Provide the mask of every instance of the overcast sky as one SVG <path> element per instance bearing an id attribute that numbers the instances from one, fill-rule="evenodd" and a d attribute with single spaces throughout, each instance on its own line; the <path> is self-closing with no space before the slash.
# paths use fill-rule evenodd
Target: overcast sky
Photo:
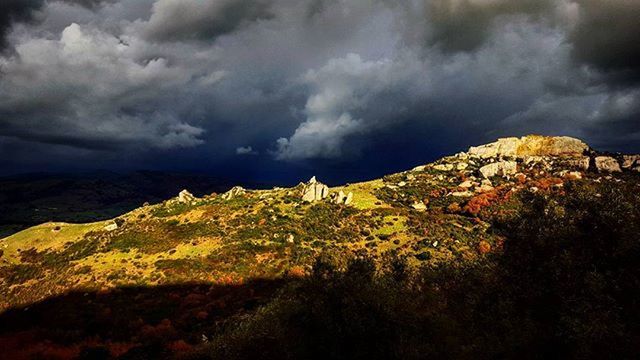
<path id="1" fill-rule="evenodd" d="M 314 173 L 332 183 L 362 179 L 404 169 L 502 136 L 534 133 L 578 136 L 599 149 L 640 153 L 640 1 L 632 0 L 104 0 L 1 0 L 0 11 L 0 174 L 30 171 L 71 171 L 102 168 L 119 170 L 146 169 L 198 171 L 250 180 L 294 182 Z"/>

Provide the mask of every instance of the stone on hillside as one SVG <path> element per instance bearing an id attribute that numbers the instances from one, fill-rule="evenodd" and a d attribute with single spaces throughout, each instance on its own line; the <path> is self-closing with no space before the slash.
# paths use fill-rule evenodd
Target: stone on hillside
<path id="1" fill-rule="evenodd" d="M 226 192 L 222 195 L 220 196 L 225 200 L 229 200 L 237 196 L 242 195 L 246 193 L 246 191 L 243 187 L 239 186 L 234 186 L 233 188 Z"/>
<path id="2" fill-rule="evenodd" d="M 425 211 L 427 207 L 426 206 L 424 202 L 420 201 L 415 201 L 417 202 L 412 203 L 411 207 L 416 210 L 419 211 Z"/>
<path id="3" fill-rule="evenodd" d="M 567 164 L 571 167 L 586 171 L 589 169 L 590 162 L 590 158 L 586 156 L 580 156 L 580 157 L 573 159 L 568 160 Z"/>
<path id="4" fill-rule="evenodd" d="M 469 197 L 474 196 L 474 193 L 469 191 L 462 191 L 458 192 L 453 192 L 449 195 L 456 197 Z"/>
<path id="5" fill-rule="evenodd" d="M 314 175 L 307 183 L 303 185 L 302 194 L 302 201 L 313 202 L 321 200 L 325 198 L 329 195 L 329 190 L 328 186 L 317 181 Z"/>
<path id="6" fill-rule="evenodd" d="M 185 189 L 180 192 L 178 196 L 178 202 L 183 203 L 190 203 L 195 200 L 195 196 Z"/>
<path id="7" fill-rule="evenodd" d="M 484 158 L 507 156 L 521 158 L 528 156 L 581 156 L 589 147 L 585 143 L 578 139 L 563 136 L 559 137 L 551 137 L 534 135 L 530 135 L 519 138 L 513 137 L 499 139 L 495 142 L 488 144 L 470 148 L 468 154 Z"/>
<path id="8" fill-rule="evenodd" d="M 456 170 L 461 171 L 465 170 L 468 166 L 468 164 L 463 162 L 461 162 L 456 165 Z"/>
<path id="9" fill-rule="evenodd" d="M 349 192 L 349 193 L 345 195 L 343 191 L 339 191 L 338 193 L 333 193 L 332 195 L 333 203 L 338 204 L 349 205 L 352 201 L 353 196 L 352 192 Z"/>
<path id="10" fill-rule="evenodd" d="M 623 161 L 622 168 L 627 169 L 632 169 L 636 167 L 636 166 L 640 166 L 640 155 L 624 155 L 623 157 Z"/>
<path id="11" fill-rule="evenodd" d="M 596 167 L 599 172 L 621 172 L 620 166 L 618 162 L 615 158 L 606 156 L 597 156 L 595 160 Z"/>
<path id="12" fill-rule="evenodd" d="M 425 165 L 422 165 L 414 167 L 411 171 L 414 172 L 421 172 L 425 170 L 426 168 L 426 166 Z"/>
<path id="13" fill-rule="evenodd" d="M 561 177 L 572 180 L 579 180 L 583 178 L 583 176 L 581 172 L 577 171 L 563 171 L 561 172 L 560 173 Z"/>
<path id="14" fill-rule="evenodd" d="M 473 182 L 469 180 L 466 180 L 458 185 L 459 188 L 468 189 L 472 187 L 473 186 Z"/>
<path id="15" fill-rule="evenodd" d="M 354 193 L 350 192 L 347 195 L 347 196 L 344 202 L 345 205 L 350 205 L 352 203 L 353 199 L 353 194 Z"/>
<path id="16" fill-rule="evenodd" d="M 517 173 L 517 163 L 514 161 L 500 161 L 502 162 L 497 162 L 486 165 L 480 168 L 479 170 L 483 177 L 488 178 L 499 175 L 500 176 L 505 176 L 512 175 Z"/>
<path id="17" fill-rule="evenodd" d="M 118 227 L 117 223 L 113 222 L 115 223 L 111 223 L 105 226 L 104 229 L 106 231 L 113 231 L 117 229 Z"/>
<path id="18" fill-rule="evenodd" d="M 449 171 L 453 170 L 454 167 L 453 164 L 439 164 L 433 166 L 434 169 L 440 171 Z"/>

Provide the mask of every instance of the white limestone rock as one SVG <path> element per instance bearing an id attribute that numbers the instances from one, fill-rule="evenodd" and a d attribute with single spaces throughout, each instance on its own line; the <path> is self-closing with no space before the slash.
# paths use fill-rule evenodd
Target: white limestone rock
<path id="1" fill-rule="evenodd" d="M 488 178 L 495 176 L 504 176 L 513 175 L 517 173 L 517 163 L 514 161 L 500 161 L 483 166 L 479 170 L 483 177 Z"/>
<path id="2" fill-rule="evenodd" d="M 621 172 L 620 166 L 618 162 L 615 158 L 607 156 L 597 156 L 595 160 L 596 167 L 599 172 Z"/>
<path id="3" fill-rule="evenodd" d="M 302 200 L 308 202 L 313 202 L 321 200 L 325 198 L 329 195 L 329 190 L 328 186 L 317 181 L 315 175 L 303 186 L 302 193 Z"/>
<path id="4" fill-rule="evenodd" d="M 640 166 L 640 155 L 624 155 L 623 157 L 623 161 L 622 168 L 627 169 L 632 169 L 638 166 Z"/>
<path id="5" fill-rule="evenodd" d="M 579 156 L 589 149 L 588 145 L 578 139 L 564 136 L 558 137 L 551 137 L 534 135 L 530 135 L 519 138 L 513 137 L 499 139 L 495 142 L 488 144 L 470 148 L 468 154 L 483 158 L 500 157 L 512 157 L 523 158 L 526 156 Z"/>
<path id="6" fill-rule="evenodd" d="M 195 196 L 185 189 L 178 194 L 178 196 L 177 201 L 180 203 L 190 203 L 194 201 L 195 200 Z"/>
<path id="7" fill-rule="evenodd" d="M 229 200 L 237 196 L 242 195 L 246 193 L 245 189 L 239 186 L 236 186 L 231 189 L 222 195 L 220 196 L 225 200 Z"/>
<path id="8" fill-rule="evenodd" d="M 425 211 L 427 208 L 423 201 L 417 201 L 413 203 L 412 203 L 411 207 L 416 210 L 419 211 Z"/>

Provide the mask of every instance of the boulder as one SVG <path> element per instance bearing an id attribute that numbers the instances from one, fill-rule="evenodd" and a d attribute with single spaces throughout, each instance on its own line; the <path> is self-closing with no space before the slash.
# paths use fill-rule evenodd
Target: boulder
<path id="1" fill-rule="evenodd" d="M 623 161 L 622 168 L 627 169 L 632 169 L 638 166 L 640 166 L 640 155 L 624 155 L 623 157 Z"/>
<path id="2" fill-rule="evenodd" d="M 599 156 L 595 158 L 595 163 L 596 167 L 599 172 L 620 172 L 621 170 L 620 166 L 618 162 L 615 158 L 607 156 Z"/>
<path id="3" fill-rule="evenodd" d="M 583 171 L 587 171 L 589 168 L 590 162 L 590 158 L 586 156 L 581 156 L 574 159 L 571 159 L 567 161 L 567 165 L 573 168 L 579 169 Z"/>
<path id="4" fill-rule="evenodd" d="M 451 171 L 454 169 L 454 165 L 452 164 L 439 164 L 433 166 L 434 169 L 440 171 Z"/>
<path id="5" fill-rule="evenodd" d="M 469 197 L 474 196 L 474 193 L 470 191 L 462 191 L 458 192 L 453 192 L 449 195 L 456 197 Z"/>
<path id="6" fill-rule="evenodd" d="M 328 186 L 317 181 L 315 175 L 305 184 L 303 184 L 302 191 L 302 201 L 313 202 L 321 200 L 325 198 L 329 195 L 329 190 Z"/>
<path id="7" fill-rule="evenodd" d="M 113 222 L 115 223 L 111 223 L 105 226 L 104 229 L 106 231 L 113 231 L 117 229 L 118 227 L 117 223 Z"/>
<path id="8" fill-rule="evenodd" d="M 425 203 L 421 201 L 417 201 L 413 203 L 412 203 L 411 207 L 416 210 L 419 211 L 425 211 L 427 208 Z"/>
<path id="9" fill-rule="evenodd" d="M 456 165 L 456 170 L 461 171 L 465 170 L 466 168 L 467 170 L 468 164 L 464 162 L 461 162 Z"/>
<path id="10" fill-rule="evenodd" d="M 343 191 L 339 191 L 338 193 L 333 193 L 332 196 L 332 201 L 336 204 L 340 204 L 347 205 L 351 204 L 353 196 L 352 192 L 349 192 L 349 193 L 345 195 Z"/>
<path id="11" fill-rule="evenodd" d="M 581 156 L 589 147 L 585 143 L 578 139 L 563 136 L 559 137 L 553 137 L 534 135 L 530 135 L 519 138 L 513 137 L 499 139 L 495 142 L 488 144 L 469 148 L 468 154 L 484 158 L 509 156 L 510 157 L 523 158 L 526 156 Z"/>
<path id="12" fill-rule="evenodd" d="M 195 200 L 195 196 L 185 189 L 180 192 L 177 199 L 179 203 L 190 203 L 194 201 Z"/>
<path id="13" fill-rule="evenodd" d="M 243 187 L 239 186 L 236 186 L 226 192 L 222 195 L 220 196 L 225 200 L 229 200 L 237 196 L 242 195 L 246 193 L 246 191 Z"/>
<path id="14" fill-rule="evenodd" d="M 483 177 L 488 178 L 495 176 L 504 176 L 513 175 L 517 173 L 517 163 L 514 161 L 500 161 L 483 166 L 479 170 Z"/>

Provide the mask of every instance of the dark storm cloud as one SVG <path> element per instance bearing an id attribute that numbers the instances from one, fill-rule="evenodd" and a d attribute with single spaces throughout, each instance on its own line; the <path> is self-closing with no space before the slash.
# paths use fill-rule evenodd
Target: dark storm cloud
<path id="1" fill-rule="evenodd" d="M 43 0 L 3 0 L 0 4 L 0 49 L 4 48 L 7 45 L 5 37 L 7 33 L 15 22 L 23 22 L 32 20 L 36 10 L 40 9 L 43 4 Z"/>
<path id="2" fill-rule="evenodd" d="M 579 0 L 575 2 L 579 5 L 579 17 L 569 37 L 569 41 L 574 45 L 574 55 L 576 60 L 593 66 L 611 76 L 612 80 L 619 83 L 637 83 L 640 79 L 640 2 L 633 0 L 613 0 L 609 1 L 595 0 Z"/>
<path id="3" fill-rule="evenodd" d="M 0 4 L 0 50 L 4 49 L 7 45 L 6 38 L 7 34 L 15 23 L 35 21 L 36 14 L 45 4 L 45 0 L 3 0 Z M 82 6 L 86 8 L 94 8 L 101 4 L 114 2 L 118 0 L 57 0 L 58 2 Z"/>
<path id="4" fill-rule="evenodd" d="M 0 137 L 5 139 L 1 150 L 20 152 L 14 158 L 23 160 L 37 152 L 48 162 L 47 147 L 58 149 L 57 156 L 73 159 L 71 148 L 86 155 L 87 163 L 104 158 L 134 160 L 145 166 L 230 166 L 241 174 L 280 169 L 337 169 L 364 174 L 383 173 L 427 159 L 426 154 L 463 150 L 464 144 L 481 143 L 502 136 L 535 133 L 575 135 L 609 149 L 632 144 L 640 132 L 637 50 L 635 39 L 640 38 L 636 1 L 554 0 L 347 0 L 130 0 L 62 2 L 51 0 L 12 10 L 2 28 L 13 50 L 0 57 Z M 374 170 L 361 170 L 375 163 Z"/>
<path id="5" fill-rule="evenodd" d="M 491 35 L 493 22 L 500 16 L 509 15 L 540 15 L 551 10 L 554 0 L 486 0 L 482 1 L 472 0 L 434 0 L 427 2 L 427 12 L 428 24 L 431 28 L 431 33 L 428 37 L 429 45 L 439 45 L 443 50 L 452 52 L 463 51 L 472 51 L 483 45 Z"/>
<path id="6" fill-rule="evenodd" d="M 221 35 L 230 33 L 247 23 L 260 19 L 270 18 L 272 16 L 269 10 L 270 0 L 159 0 L 154 4 L 152 14 L 146 29 L 147 34 L 151 39 L 165 41 L 194 39 L 199 40 L 212 40 Z"/>

